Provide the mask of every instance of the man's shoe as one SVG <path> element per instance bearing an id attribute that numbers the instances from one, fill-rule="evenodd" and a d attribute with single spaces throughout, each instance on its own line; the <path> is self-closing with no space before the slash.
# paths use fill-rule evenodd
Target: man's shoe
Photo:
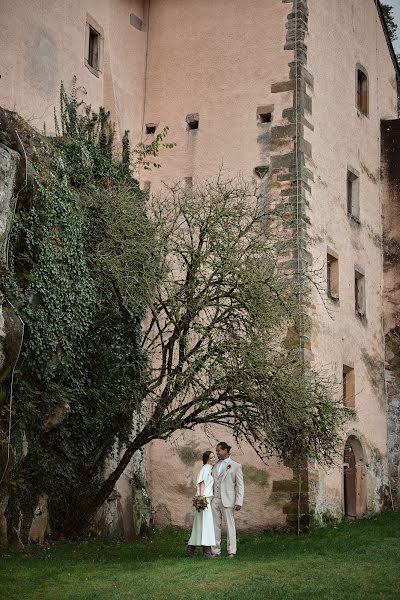
<path id="1" fill-rule="evenodd" d="M 211 556 L 212 558 L 216 558 L 221 557 L 221 554 L 219 553 L 214 554 L 214 552 Z"/>
<path id="2" fill-rule="evenodd" d="M 228 556 L 228 558 L 234 558 L 236 555 L 232 553 L 229 553 Z"/>

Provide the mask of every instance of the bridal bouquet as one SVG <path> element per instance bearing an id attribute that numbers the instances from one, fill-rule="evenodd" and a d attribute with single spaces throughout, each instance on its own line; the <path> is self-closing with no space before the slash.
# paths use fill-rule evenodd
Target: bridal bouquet
<path id="1" fill-rule="evenodd" d="M 192 504 L 196 510 L 197 512 L 201 512 L 205 510 L 207 507 L 209 503 L 206 497 L 204 496 L 195 496 L 193 499 Z"/>

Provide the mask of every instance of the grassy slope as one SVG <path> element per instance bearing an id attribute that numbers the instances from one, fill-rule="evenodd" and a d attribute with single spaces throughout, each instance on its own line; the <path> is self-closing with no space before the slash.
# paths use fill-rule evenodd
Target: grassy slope
<path id="1" fill-rule="evenodd" d="M 9 600 L 133 600 L 140 599 L 163 600 L 188 598 L 195 600 L 309 599 L 328 600 L 332 599 L 371 600 L 400 598 L 400 513 L 386 513 L 375 518 L 356 523 L 348 523 L 315 531 L 310 535 L 297 538 L 289 534 L 240 535 L 237 559 L 183 559 L 186 535 L 183 531 L 157 532 L 149 538 L 138 543 L 98 542 L 76 543 L 64 542 L 41 547 L 9 548 L 0 552 L 0 597 Z"/>

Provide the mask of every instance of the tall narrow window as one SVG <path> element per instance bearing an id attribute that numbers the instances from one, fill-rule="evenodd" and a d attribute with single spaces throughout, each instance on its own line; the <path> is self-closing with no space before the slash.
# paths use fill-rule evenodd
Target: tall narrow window
<path id="1" fill-rule="evenodd" d="M 338 255 L 332 251 L 330 249 L 327 254 L 327 293 L 330 298 L 334 300 L 338 300 L 339 296 L 339 266 Z"/>
<path id="2" fill-rule="evenodd" d="M 354 271 L 355 277 L 354 275 L 355 305 L 355 311 L 358 317 L 365 317 L 366 313 L 365 283 L 365 276 L 363 271 L 358 267 Z"/>
<path id="3" fill-rule="evenodd" d="M 360 212 L 359 205 L 359 174 L 352 169 L 347 169 L 347 214 L 355 220 L 359 221 Z"/>
<path id="4" fill-rule="evenodd" d="M 99 70 L 99 55 L 100 37 L 98 33 L 93 28 L 89 26 L 89 42 L 88 61 L 89 65 L 94 69 Z"/>
<path id="5" fill-rule="evenodd" d="M 85 64 L 92 73 L 98 77 L 102 69 L 103 45 L 104 36 L 103 35 L 103 30 L 93 18 L 89 15 L 87 15 L 85 45 Z"/>
<path id="6" fill-rule="evenodd" d="M 369 103 L 368 96 L 369 98 L 368 82 L 368 78 L 364 68 L 359 65 L 357 69 L 357 79 L 356 86 L 357 84 L 356 98 L 356 102 L 357 108 L 363 115 L 368 115 Z"/>
<path id="7" fill-rule="evenodd" d="M 346 407 L 355 408 L 355 379 L 354 368 L 343 364 L 343 372 L 342 370 L 343 378 L 343 402 Z"/>

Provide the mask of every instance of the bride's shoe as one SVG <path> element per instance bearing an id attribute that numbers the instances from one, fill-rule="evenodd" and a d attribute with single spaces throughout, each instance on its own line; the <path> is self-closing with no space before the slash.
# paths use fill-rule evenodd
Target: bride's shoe
<path id="1" fill-rule="evenodd" d="M 195 557 L 196 546 L 188 545 L 186 551 L 186 557 L 193 558 Z"/>

